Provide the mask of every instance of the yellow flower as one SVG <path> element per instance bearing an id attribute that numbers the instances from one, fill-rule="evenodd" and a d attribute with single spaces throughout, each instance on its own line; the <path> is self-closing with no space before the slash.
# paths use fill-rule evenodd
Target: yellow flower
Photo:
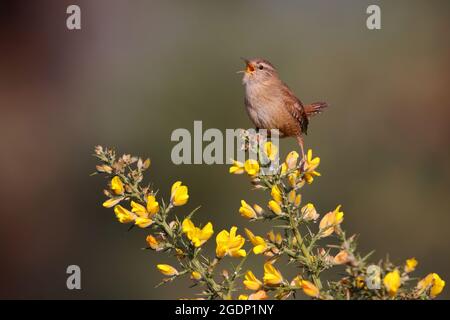
<path id="1" fill-rule="evenodd" d="M 150 218 L 159 211 L 159 205 L 154 196 L 150 194 L 147 198 L 147 206 L 145 207 L 142 205 L 133 201 L 131 201 L 132 212 L 137 214 L 139 217 L 146 218 Z"/>
<path id="2" fill-rule="evenodd" d="M 294 169 L 297 165 L 297 161 L 299 157 L 299 155 L 296 151 L 292 151 L 287 155 L 286 159 L 285 164 L 286 162 L 287 169 Z"/>
<path id="3" fill-rule="evenodd" d="M 268 205 L 270 209 L 271 209 L 274 214 L 278 215 L 282 214 L 282 210 L 280 206 L 276 201 L 272 200 L 270 201 L 269 201 Z"/>
<path id="4" fill-rule="evenodd" d="M 399 271 L 397 269 L 387 274 L 386 275 L 383 280 L 383 283 L 390 296 L 394 296 L 396 295 L 398 290 L 401 285 L 401 279 Z"/>
<path id="5" fill-rule="evenodd" d="M 294 202 L 295 204 L 296 194 L 295 190 L 291 190 L 288 194 L 288 199 L 289 203 L 293 204 Z"/>
<path id="6" fill-rule="evenodd" d="M 433 274 L 434 282 L 430 292 L 430 296 L 433 298 L 434 298 L 442 292 L 444 287 L 445 287 L 445 281 L 440 278 L 438 274 L 434 273 Z"/>
<path id="7" fill-rule="evenodd" d="M 305 294 L 311 297 L 315 297 L 317 298 L 320 294 L 320 292 L 318 288 L 312 283 L 306 280 L 303 280 L 299 275 L 292 280 L 291 285 L 291 286 L 295 286 L 302 289 Z"/>
<path id="8" fill-rule="evenodd" d="M 348 252 L 346 250 L 342 250 L 333 258 L 335 264 L 339 265 L 348 263 L 350 261 L 350 257 Z"/>
<path id="9" fill-rule="evenodd" d="M 311 172 L 305 172 L 304 177 L 307 183 L 310 184 L 313 182 L 314 178 L 314 177 L 318 176 L 322 176 L 321 175 L 319 172 L 315 171 Z"/>
<path id="10" fill-rule="evenodd" d="M 246 251 L 242 248 L 246 240 L 240 235 L 236 235 L 237 227 L 233 226 L 230 231 L 223 230 L 217 235 L 216 240 L 217 247 L 216 248 L 216 255 L 219 259 L 227 255 L 234 257 L 246 257 Z"/>
<path id="11" fill-rule="evenodd" d="M 132 212 L 136 214 L 138 216 L 135 220 L 135 224 L 142 228 L 145 228 L 149 226 L 153 223 L 153 220 L 150 218 L 159 211 L 159 206 L 158 202 L 155 201 L 155 197 L 151 195 L 147 197 L 147 208 L 142 205 L 133 201 L 131 201 Z"/>
<path id="12" fill-rule="evenodd" d="M 194 280 L 198 281 L 201 280 L 202 277 L 200 273 L 196 271 L 193 271 L 191 274 L 191 279 Z"/>
<path id="13" fill-rule="evenodd" d="M 131 211 L 136 214 L 140 217 L 148 217 L 148 214 L 145 207 L 140 204 L 133 201 L 131 201 L 131 206 L 132 210 Z"/>
<path id="14" fill-rule="evenodd" d="M 266 262 L 264 265 L 264 275 L 263 280 L 265 285 L 274 286 L 276 286 L 280 284 L 283 280 L 283 278 L 280 272 L 273 266 L 271 262 Z"/>
<path id="15" fill-rule="evenodd" d="M 288 168 L 287 167 L 286 163 L 283 163 L 281 166 L 280 174 L 283 175 L 287 174 L 286 173 Z"/>
<path id="16" fill-rule="evenodd" d="M 156 200 L 155 196 L 151 195 L 148 195 L 147 199 L 147 203 L 146 207 L 147 211 L 150 215 L 153 215 L 159 212 L 159 204 Z M 187 193 L 187 188 L 186 190 L 186 195 Z"/>
<path id="17" fill-rule="evenodd" d="M 253 176 L 257 175 L 258 174 L 260 169 L 259 164 L 256 160 L 253 159 L 249 159 L 245 162 L 244 167 L 244 168 L 248 175 Z"/>
<path id="18" fill-rule="evenodd" d="M 191 220 L 187 218 L 184 220 L 182 224 L 182 230 L 187 236 L 189 240 L 193 243 L 195 247 L 199 247 L 205 243 L 212 235 L 214 233 L 212 224 L 209 222 L 201 229 L 195 226 Z"/>
<path id="19" fill-rule="evenodd" d="M 295 199 L 294 204 L 296 207 L 299 207 L 301 203 L 301 194 L 298 194 Z"/>
<path id="20" fill-rule="evenodd" d="M 239 210 L 239 213 L 244 217 L 250 219 L 256 218 L 257 216 L 257 214 L 254 209 L 243 200 L 241 200 L 241 206 Z"/>
<path id="21" fill-rule="evenodd" d="M 302 218 L 306 221 L 317 220 L 319 217 L 319 215 L 316 210 L 313 204 L 311 203 L 309 203 L 304 206 L 303 206 L 301 210 Z"/>
<path id="22" fill-rule="evenodd" d="M 445 287 L 445 281 L 441 279 L 439 275 L 435 273 L 429 273 L 425 278 L 420 281 L 419 282 L 417 286 L 418 290 L 422 293 L 422 292 L 431 288 L 430 293 L 431 298 L 434 298 L 442 292 L 444 287 Z"/>
<path id="23" fill-rule="evenodd" d="M 250 269 L 245 275 L 245 279 L 244 279 L 243 283 L 247 289 L 251 290 L 256 291 L 260 289 L 262 285 L 262 282 L 256 278 L 256 277 Z"/>
<path id="24" fill-rule="evenodd" d="M 123 197 L 119 197 L 121 198 L 111 198 L 107 200 L 104 202 L 103 202 L 102 206 L 106 208 L 110 208 L 114 206 L 120 202 L 122 199 L 123 201 Z"/>
<path id="25" fill-rule="evenodd" d="M 118 195 L 122 195 L 124 192 L 125 191 L 124 186 L 121 180 L 118 176 L 115 176 L 111 181 L 111 189 L 114 193 Z"/>
<path id="26" fill-rule="evenodd" d="M 300 280 L 300 286 L 305 294 L 311 297 L 315 297 L 316 298 L 319 296 L 320 292 L 318 288 L 312 283 L 306 280 Z"/>
<path id="27" fill-rule="evenodd" d="M 149 215 L 145 207 L 140 204 L 133 201 L 131 201 L 132 212 L 136 214 L 137 216 L 135 220 L 135 224 L 142 228 L 145 228 L 149 226 L 153 223 L 153 220 L 149 218 Z"/>
<path id="28" fill-rule="evenodd" d="M 255 204 L 254 203 L 253 208 L 255 211 L 257 215 L 262 215 L 264 210 L 257 204 Z"/>
<path id="29" fill-rule="evenodd" d="M 244 164 L 241 162 L 234 160 L 233 161 L 233 165 L 230 167 L 229 172 L 229 173 L 234 174 L 242 174 L 244 171 Z"/>
<path id="30" fill-rule="evenodd" d="M 413 272 L 418 264 L 418 262 L 415 258 L 411 258 L 406 260 L 405 266 L 404 268 L 406 273 L 408 273 Z"/>
<path id="31" fill-rule="evenodd" d="M 330 212 L 325 215 L 320 222 L 319 226 L 321 233 L 321 237 L 326 237 L 330 235 L 334 232 L 336 226 L 338 226 L 343 221 L 344 213 L 340 211 L 341 205 L 340 205 L 332 212 Z"/>
<path id="32" fill-rule="evenodd" d="M 141 228 L 146 228 L 152 224 L 153 224 L 153 220 L 149 218 L 143 217 L 136 217 L 135 222 L 135 224 Z"/>
<path id="33" fill-rule="evenodd" d="M 290 186 L 292 187 L 296 187 L 299 175 L 300 175 L 298 170 L 297 170 L 288 175 L 288 181 Z"/>
<path id="34" fill-rule="evenodd" d="M 158 264 L 157 267 L 159 271 L 163 274 L 167 276 L 173 276 L 178 274 L 178 271 L 173 267 L 169 265 L 165 264 Z"/>
<path id="35" fill-rule="evenodd" d="M 248 300 L 248 295 L 241 294 L 240 296 L 239 294 L 238 300 Z"/>
<path id="36" fill-rule="evenodd" d="M 280 188 L 276 185 L 274 185 L 271 189 L 271 195 L 274 200 L 278 203 L 282 203 L 283 199 Z"/>
<path id="37" fill-rule="evenodd" d="M 320 163 L 320 158 L 318 157 L 313 158 L 312 155 L 312 151 L 310 148 L 307 153 L 307 155 L 305 163 L 305 169 L 306 171 L 311 172 L 315 170 L 319 165 Z"/>
<path id="38" fill-rule="evenodd" d="M 253 245 L 254 246 L 253 251 L 256 255 L 263 253 L 267 250 L 267 246 L 266 242 L 263 238 L 259 236 L 255 236 L 249 229 L 245 228 L 245 231 L 250 241 Z"/>
<path id="39" fill-rule="evenodd" d="M 356 287 L 360 289 L 364 287 L 366 283 L 365 280 L 365 278 L 361 276 L 357 276 L 359 277 L 356 277 L 355 282 Z"/>
<path id="40" fill-rule="evenodd" d="M 146 241 L 149 247 L 154 250 L 158 250 L 160 247 L 160 245 L 156 238 L 151 235 L 149 235 L 146 237 Z"/>
<path id="41" fill-rule="evenodd" d="M 135 214 L 128 210 L 124 208 L 120 205 L 116 205 L 114 208 L 114 211 L 116 216 L 120 223 L 129 223 L 135 221 L 136 217 Z"/>
<path id="42" fill-rule="evenodd" d="M 268 295 L 267 294 L 264 290 L 260 290 L 255 293 L 251 294 L 248 298 L 248 300 L 263 300 L 268 299 Z"/>
<path id="43" fill-rule="evenodd" d="M 267 233 L 267 235 L 270 241 L 277 244 L 281 244 L 282 242 L 282 237 L 280 233 L 275 234 L 272 229 L 271 231 Z"/>
<path id="44" fill-rule="evenodd" d="M 263 147 L 265 155 L 266 155 L 269 160 L 273 161 L 275 160 L 278 153 L 278 147 L 274 144 L 271 142 L 269 141 L 265 143 Z"/>
<path id="45" fill-rule="evenodd" d="M 187 203 L 188 199 L 189 199 L 188 190 L 187 186 L 183 186 L 181 181 L 177 181 L 172 185 L 171 192 L 171 203 L 175 206 L 181 206 Z"/>
<path id="46" fill-rule="evenodd" d="M 312 149 L 308 150 L 307 156 L 305 162 L 305 170 L 304 177 L 307 183 L 311 184 L 316 176 L 321 176 L 321 174 L 315 170 L 318 166 L 320 162 L 320 158 L 318 157 L 317 157 L 313 159 L 312 156 Z"/>

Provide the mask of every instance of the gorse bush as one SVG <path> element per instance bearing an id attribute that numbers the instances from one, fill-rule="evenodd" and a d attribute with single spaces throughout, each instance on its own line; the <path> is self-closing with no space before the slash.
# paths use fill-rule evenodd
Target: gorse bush
<path id="1" fill-rule="evenodd" d="M 148 249 L 174 256 L 178 260 L 178 265 L 157 264 L 156 268 L 165 276 L 161 284 L 175 280 L 180 277 L 190 277 L 195 287 L 203 288 L 192 296 L 207 299 L 283 299 L 294 298 L 301 294 L 316 299 L 432 299 L 441 293 L 446 283 L 434 272 L 419 280 L 412 279 L 411 275 L 418 263 L 415 258 L 408 259 L 403 266 L 396 265 L 387 260 L 373 264 L 368 261 L 370 254 L 363 256 L 356 251 L 356 236 L 347 236 L 342 227 L 344 212 L 341 205 L 322 215 L 318 213 L 314 205 L 303 200 L 300 190 L 312 183 L 321 174 L 317 171 L 321 160 L 309 150 L 303 160 L 294 150 L 288 154 L 285 161 L 279 164 L 277 147 L 269 141 L 261 141 L 255 144 L 247 139 L 246 148 L 256 148 L 257 159 L 250 159 L 244 162 L 235 161 L 229 169 L 230 174 L 246 174 L 255 188 L 270 195 L 266 205 L 250 204 L 243 199 L 236 208 L 242 217 L 251 221 L 271 222 L 277 232 L 271 231 L 265 236 L 254 234 L 249 228 L 239 232 L 235 226 L 217 233 L 215 237 L 215 257 L 209 257 L 204 254 L 203 246 L 213 245 L 215 232 L 212 221 L 200 227 L 195 220 L 195 210 L 185 217 L 179 217 L 172 213 L 178 207 L 185 205 L 189 199 L 188 187 L 179 181 L 173 183 L 169 199 L 162 198 L 152 186 L 143 183 L 144 173 L 150 166 L 150 161 L 128 155 L 117 156 L 114 150 L 96 146 L 95 155 L 101 162 L 97 167 L 97 172 L 107 175 L 109 183 L 104 192 L 108 199 L 102 204 L 106 208 L 113 208 L 116 217 L 119 222 L 144 229 L 148 232 L 146 239 Z M 288 260 L 288 266 L 295 266 L 300 272 L 292 279 L 284 278 L 281 265 L 276 262 L 283 258 Z M 246 258 L 251 254 L 262 256 L 261 270 L 249 270 L 245 268 Z M 336 273 L 340 280 L 324 282 L 322 272 L 341 266 Z M 222 265 L 227 258 L 237 260 L 231 270 L 224 269 Z M 256 277 L 261 271 L 264 276 Z"/>

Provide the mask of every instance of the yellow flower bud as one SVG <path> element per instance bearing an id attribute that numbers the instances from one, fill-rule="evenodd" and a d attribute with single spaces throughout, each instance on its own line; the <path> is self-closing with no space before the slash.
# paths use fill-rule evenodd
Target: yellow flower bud
<path id="1" fill-rule="evenodd" d="M 300 286 L 305 294 L 311 297 L 315 297 L 315 298 L 319 297 L 320 293 L 319 289 L 312 283 L 306 280 L 301 280 L 300 282 Z"/>
<path id="2" fill-rule="evenodd" d="M 286 159 L 286 163 L 287 169 L 294 169 L 297 165 L 297 161 L 299 157 L 299 155 L 296 151 L 292 151 L 287 155 Z"/>
<path id="3" fill-rule="evenodd" d="M 264 300 L 268 299 L 268 295 L 267 295 L 266 291 L 262 290 L 260 290 L 255 293 L 251 294 L 248 298 L 248 300 Z"/>
<path id="4" fill-rule="evenodd" d="M 410 258 L 412 259 L 407 259 L 405 265 L 404 269 L 406 273 L 408 273 L 413 272 L 418 264 L 418 261 L 414 258 Z"/>
<path id="5" fill-rule="evenodd" d="M 123 197 L 119 197 L 121 198 L 111 198 L 107 200 L 104 202 L 103 202 L 102 206 L 106 208 L 110 208 L 114 206 L 119 203 L 120 203 L 121 200 L 123 200 Z"/>
<path id="6" fill-rule="evenodd" d="M 288 194 L 288 199 L 289 203 L 293 204 L 294 203 L 295 203 L 296 194 L 295 190 L 291 190 Z"/>
<path id="7" fill-rule="evenodd" d="M 156 238 L 151 235 L 149 235 L 146 237 L 146 241 L 149 247 L 150 248 L 154 250 L 158 250 L 160 247 L 160 245 Z"/>
<path id="8" fill-rule="evenodd" d="M 268 205 L 270 209 L 271 209 L 273 213 L 277 215 L 281 215 L 282 214 L 282 210 L 280 206 L 276 201 L 272 200 L 270 200 Z"/>
<path id="9" fill-rule="evenodd" d="M 254 204 L 253 207 L 257 215 L 262 215 L 264 211 L 258 204 Z"/>
<path id="10" fill-rule="evenodd" d="M 111 189 L 114 193 L 118 195 L 122 195 L 124 192 L 125 191 L 124 186 L 121 180 L 118 176 L 115 176 L 111 181 Z"/>
<path id="11" fill-rule="evenodd" d="M 306 221 L 310 221 L 314 220 L 314 221 L 318 219 L 319 217 L 319 215 L 316 210 L 313 204 L 309 203 L 308 202 L 301 210 L 302 218 Z"/>
<path id="12" fill-rule="evenodd" d="M 257 214 L 254 209 L 243 200 L 241 200 L 241 206 L 239 210 L 239 213 L 244 217 L 249 219 L 253 219 L 257 217 Z"/>
<path id="13" fill-rule="evenodd" d="M 196 271 L 193 271 L 191 274 L 191 279 L 194 280 L 198 281 L 202 279 L 202 277 L 200 273 Z"/>
<path id="14" fill-rule="evenodd" d="M 281 166 L 281 172 L 280 170 L 281 175 L 285 175 L 288 169 L 286 163 L 283 163 Z"/>
<path id="15" fill-rule="evenodd" d="M 281 192 L 280 188 L 276 185 L 274 185 L 271 190 L 271 195 L 274 200 L 278 203 L 282 203 L 283 198 Z"/>
<path id="16" fill-rule="evenodd" d="M 297 207 L 299 207 L 301 203 L 301 198 L 302 200 L 301 194 L 298 194 L 295 199 L 294 205 Z"/>
<path id="17" fill-rule="evenodd" d="M 348 263 L 350 261 L 350 257 L 348 252 L 346 250 L 342 250 L 333 258 L 334 264 L 339 265 Z"/>
<path id="18" fill-rule="evenodd" d="M 173 267 L 169 265 L 165 264 L 158 264 L 157 267 L 158 270 L 163 274 L 167 276 L 171 276 L 178 275 L 178 271 Z"/>
<path id="19" fill-rule="evenodd" d="M 234 160 L 233 161 L 233 165 L 230 167 L 229 172 L 229 173 L 234 174 L 240 174 L 244 173 L 244 164 L 241 162 Z"/>
<path id="20" fill-rule="evenodd" d="M 300 174 L 299 174 L 298 170 L 297 170 L 292 173 L 288 175 L 288 180 L 289 184 L 291 187 L 295 187 L 297 186 L 297 182 Z"/>

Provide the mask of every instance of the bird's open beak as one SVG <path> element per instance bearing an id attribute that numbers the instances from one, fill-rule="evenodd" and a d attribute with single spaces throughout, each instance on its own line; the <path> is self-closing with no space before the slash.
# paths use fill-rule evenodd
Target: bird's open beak
<path id="1" fill-rule="evenodd" d="M 254 72 L 255 70 L 254 66 L 252 65 L 248 59 L 244 58 L 241 57 L 241 58 L 246 64 L 246 69 L 244 70 L 239 71 L 236 73 L 248 73 L 246 74 Z"/>
<path id="2" fill-rule="evenodd" d="M 248 73 L 253 73 L 255 70 L 254 66 L 249 62 L 247 62 L 246 68 L 245 72 Z"/>

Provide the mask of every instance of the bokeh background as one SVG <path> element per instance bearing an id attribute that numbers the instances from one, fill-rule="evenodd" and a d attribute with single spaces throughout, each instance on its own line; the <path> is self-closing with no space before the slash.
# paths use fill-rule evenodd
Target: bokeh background
<path id="1" fill-rule="evenodd" d="M 304 102 L 327 100 L 333 107 L 312 121 L 306 144 L 322 157 L 320 170 L 323 176 L 305 191 L 304 198 L 314 203 L 322 213 L 342 203 L 346 215 L 344 226 L 350 233 L 360 234 L 360 249 L 365 253 L 375 248 L 374 261 L 387 255 L 399 264 L 413 255 L 420 261 L 417 277 L 433 271 L 450 281 L 449 229 L 450 223 L 450 89 L 450 5 L 448 1 L 368 1 L 364 0 L 266 1 L 45 1 L 1 0 L 0 5 L 0 196 L 0 298 L 70 298 L 159 299 L 192 296 L 188 281 L 154 288 L 161 278 L 154 264 L 171 261 L 167 256 L 140 250 L 145 244 L 145 230 L 127 231 L 127 227 L 117 223 L 111 210 L 102 209 L 104 178 L 88 176 L 94 171 L 93 147 L 98 144 L 117 147 L 118 151 L 152 157 L 149 177 L 166 197 L 171 183 L 180 179 L 190 187 L 190 203 L 177 211 L 181 215 L 202 204 L 195 221 L 214 221 L 216 232 L 231 225 L 242 227 L 245 223 L 238 213 L 240 198 L 263 204 L 266 198 L 263 194 L 250 190 L 247 178 L 227 174 L 228 167 L 223 165 L 172 165 L 170 157 L 172 146 L 170 134 L 176 128 L 193 129 L 193 120 L 202 120 L 204 128 L 246 128 L 251 126 L 243 105 L 243 88 L 237 71 L 242 68 L 241 56 L 267 58 L 277 66 L 282 77 Z M 68 31 L 65 26 L 66 6 L 77 3 L 82 9 L 82 31 Z M 369 31 L 366 27 L 366 9 L 369 4 L 380 4 L 382 11 L 382 31 Z M 82 271 L 82 291 L 66 290 L 66 266 L 78 264 Z M 294 140 L 282 140 L 283 153 L 297 146 Z M 257 275 L 261 275 L 261 260 L 251 261 Z M 263 224 L 252 227 L 258 232 L 268 231 L 268 226 Z M 446 288 L 441 298 L 450 298 L 450 290 Z"/>

